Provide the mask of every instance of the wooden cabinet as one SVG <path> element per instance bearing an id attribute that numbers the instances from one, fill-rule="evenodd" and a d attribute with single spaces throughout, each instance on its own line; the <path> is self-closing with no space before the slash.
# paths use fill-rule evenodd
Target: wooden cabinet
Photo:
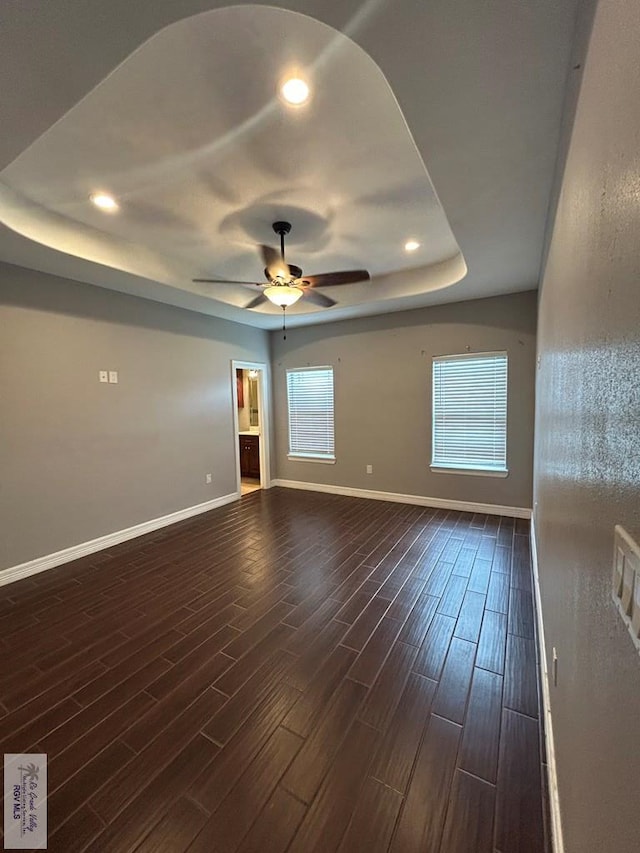
<path id="1" fill-rule="evenodd" d="M 241 477 L 260 478 L 260 466 L 259 443 L 260 437 L 257 435 L 239 435 L 239 441 Z"/>

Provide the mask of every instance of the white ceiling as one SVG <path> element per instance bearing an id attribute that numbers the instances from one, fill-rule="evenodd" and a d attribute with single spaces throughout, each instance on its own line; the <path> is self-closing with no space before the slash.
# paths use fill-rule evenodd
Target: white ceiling
<path id="1" fill-rule="evenodd" d="M 324 310 L 300 303 L 288 312 L 290 326 L 528 289 L 536 286 L 557 144 L 576 2 L 444 0 L 371 0 L 365 3 L 300 0 L 282 5 L 311 17 L 257 5 L 226 8 L 210 0 L 184 0 L 179 4 L 116 0 L 54 0 L 5 2 L 0 6 L 0 76 L 2 86 L 0 166 L 0 259 L 266 328 L 279 325 L 279 310 L 246 311 L 242 307 L 256 293 L 248 288 L 191 284 L 193 276 L 262 282 L 257 243 L 277 243 L 269 224 L 280 217 L 293 221 L 287 256 L 308 274 L 364 266 L 373 273 L 372 283 L 330 288 L 339 305 Z M 278 80 L 296 67 L 311 81 L 312 101 L 298 111 L 285 108 L 276 96 Z M 87 203 L 89 192 L 108 189 L 122 201 L 119 213 L 105 216 Z M 403 253 L 403 242 L 413 236 L 423 243 L 414 256 Z"/>

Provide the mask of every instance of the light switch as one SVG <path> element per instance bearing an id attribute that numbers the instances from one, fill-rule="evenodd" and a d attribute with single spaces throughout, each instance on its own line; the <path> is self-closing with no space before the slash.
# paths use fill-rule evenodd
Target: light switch
<path id="1" fill-rule="evenodd" d="M 368 474 L 372 474 L 373 472 L 373 467 L 371 464 L 367 464 L 366 469 L 366 473 Z"/>
<path id="2" fill-rule="evenodd" d="M 109 371 L 108 378 L 109 383 L 113 384 L 117 384 L 118 382 L 118 372 L 116 371 Z"/>
<path id="3" fill-rule="evenodd" d="M 102 383 L 108 383 L 108 373 L 106 370 L 102 370 L 100 371 L 99 372 L 99 382 Z"/>

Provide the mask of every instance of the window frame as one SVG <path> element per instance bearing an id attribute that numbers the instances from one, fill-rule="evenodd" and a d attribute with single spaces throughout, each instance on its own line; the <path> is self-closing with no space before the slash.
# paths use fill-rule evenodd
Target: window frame
<path id="1" fill-rule="evenodd" d="M 335 371 L 333 365 L 315 365 L 299 368 L 285 368 L 285 382 L 287 398 L 287 425 L 288 447 L 287 458 L 291 460 L 324 464 L 335 464 L 336 459 L 335 452 Z M 315 451 L 292 450 L 291 409 L 289 378 L 290 374 L 327 372 L 331 372 L 331 389 L 332 439 L 333 451 L 329 453 L 319 453 Z"/>
<path id="2" fill-rule="evenodd" d="M 509 475 L 507 442 L 508 436 L 509 381 L 509 363 L 508 350 L 459 353 L 433 356 L 431 376 L 432 386 L 431 390 L 432 428 L 431 455 L 430 469 L 435 473 L 445 473 L 475 476 L 505 478 Z M 504 444 L 505 448 L 504 467 L 493 466 L 486 460 L 479 464 L 471 464 L 462 460 L 436 461 L 437 420 L 436 415 L 436 363 L 446 361 L 465 361 L 492 357 L 503 357 L 505 361 L 505 407 Z"/>

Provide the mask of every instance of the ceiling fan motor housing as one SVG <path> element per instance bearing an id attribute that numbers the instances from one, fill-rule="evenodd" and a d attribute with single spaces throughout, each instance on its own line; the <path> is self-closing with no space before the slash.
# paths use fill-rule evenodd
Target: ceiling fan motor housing
<path id="1" fill-rule="evenodd" d="M 267 268 L 265 268 L 264 272 L 266 279 L 276 285 L 281 284 L 287 284 L 291 281 L 300 279 L 302 276 L 302 269 L 299 267 L 289 263 L 290 278 L 286 280 L 275 277 L 271 277 Z"/>

